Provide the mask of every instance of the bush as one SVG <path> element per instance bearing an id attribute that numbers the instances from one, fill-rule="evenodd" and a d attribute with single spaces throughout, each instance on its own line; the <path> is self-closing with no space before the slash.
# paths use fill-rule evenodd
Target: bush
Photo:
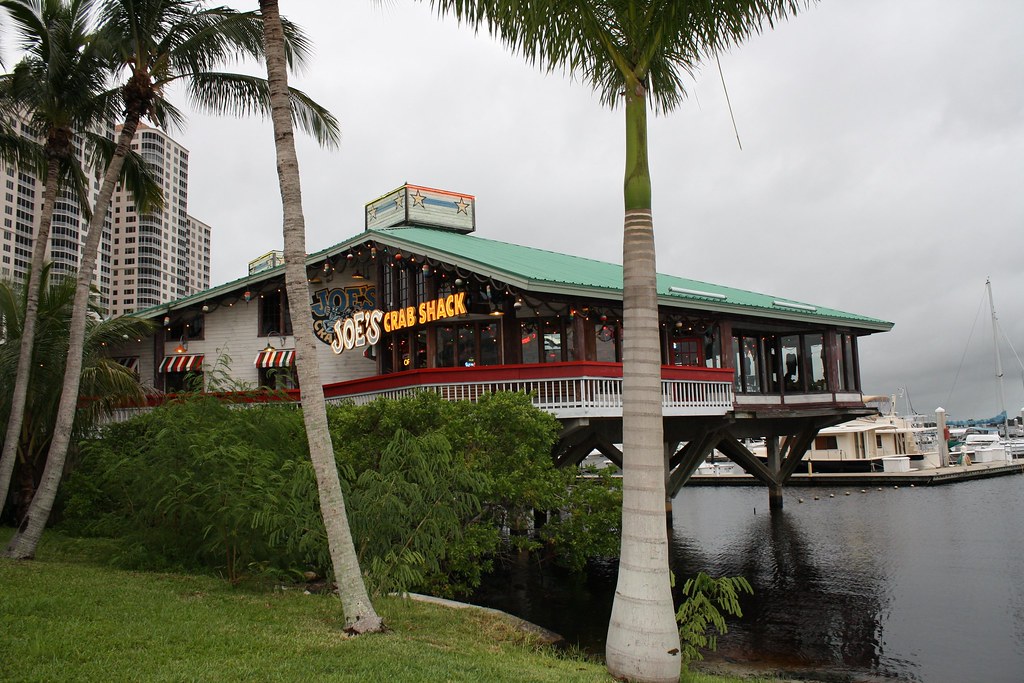
<path id="1" fill-rule="evenodd" d="M 680 626 L 681 654 L 684 665 L 690 662 L 703 660 L 701 649 L 715 650 L 717 646 L 717 634 L 724 634 L 728 631 L 723 611 L 728 615 L 742 617 L 742 612 L 739 603 L 739 595 L 743 593 L 752 594 L 754 590 L 744 577 L 712 577 L 700 571 L 696 576 L 687 580 L 683 587 L 684 599 L 677 612 L 676 619 Z"/>
<path id="2" fill-rule="evenodd" d="M 419 590 L 445 595 L 468 592 L 477 585 L 506 540 L 518 547 L 535 549 L 542 539 L 561 551 L 566 565 L 579 568 L 588 556 L 618 545 L 618 487 L 608 480 L 575 481 L 575 469 L 555 470 L 550 454 L 559 423 L 520 394 L 485 395 L 478 403 L 446 402 L 429 392 L 399 400 L 379 400 L 365 406 L 337 405 L 329 407 L 329 420 L 355 544 L 369 587 L 376 592 Z M 114 561 L 137 568 L 209 567 L 236 581 L 246 572 L 296 576 L 308 570 L 325 576 L 330 563 L 300 411 L 284 405 L 232 407 L 208 396 L 196 395 L 173 401 L 133 420 L 107 427 L 102 438 L 86 443 L 81 464 L 67 479 L 63 528 L 70 533 L 123 537 L 125 550 Z M 529 534 L 534 510 L 561 510 L 564 514 L 536 538 Z"/>

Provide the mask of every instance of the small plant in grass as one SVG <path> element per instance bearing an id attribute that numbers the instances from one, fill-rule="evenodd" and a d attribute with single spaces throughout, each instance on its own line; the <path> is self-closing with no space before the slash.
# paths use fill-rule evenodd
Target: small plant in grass
<path id="1" fill-rule="evenodd" d="M 728 631 L 723 613 L 741 618 L 742 612 L 739 602 L 740 593 L 754 594 L 749 582 L 744 577 L 712 577 L 701 571 L 696 576 L 687 580 L 683 586 L 684 599 L 677 612 L 676 619 L 680 626 L 681 653 L 683 664 L 703 660 L 702 650 L 714 651 L 717 646 L 717 635 L 724 634 Z"/>

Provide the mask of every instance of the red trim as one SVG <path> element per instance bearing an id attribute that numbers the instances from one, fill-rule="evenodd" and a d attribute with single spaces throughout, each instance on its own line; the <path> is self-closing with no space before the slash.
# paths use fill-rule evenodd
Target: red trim
<path id="1" fill-rule="evenodd" d="M 438 194 L 466 199 L 475 199 L 474 195 L 456 192 L 423 186 L 407 184 L 403 187 L 418 190 L 424 190 Z"/>
<path id="2" fill-rule="evenodd" d="M 325 385 L 324 390 L 325 396 L 329 398 L 374 391 L 382 391 L 414 386 L 466 383 L 478 383 L 583 377 L 622 378 L 622 365 L 618 363 L 580 362 L 562 362 L 555 363 L 485 366 L 477 366 L 466 368 L 441 368 L 413 370 Z M 733 377 L 733 369 L 662 366 L 662 379 L 681 380 L 731 382 Z"/>

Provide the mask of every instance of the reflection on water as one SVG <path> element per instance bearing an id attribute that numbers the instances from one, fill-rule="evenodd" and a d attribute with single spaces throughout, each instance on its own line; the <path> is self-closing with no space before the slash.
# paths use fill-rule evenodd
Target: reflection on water
<path id="1" fill-rule="evenodd" d="M 1024 480 L 1012 476 L 940 487 L 867 489 L 788 489 L 783 513 L 768 515 L 766 490 L 759 488 L 684 488 L 674 501 L 673 560 L 675 575 L 683 578 L 702 570 L 714 575 L 743 575 L 751 581 L 756 595 L 743 601 L 744 618 L 730 621 L 730 632 L 719 639 L 719 650 L 707 659 L 737 661 L 753 667 L 848 674 L 857 681 L 896 680 L 929 683 L 951 681 L 1024 682 Z M 480 595 L 481 601 L 539 623 L 596 652 L 602 652 L 614 585 L 614 565 L 577 580 L 542 574 L 524 565 Z"/>

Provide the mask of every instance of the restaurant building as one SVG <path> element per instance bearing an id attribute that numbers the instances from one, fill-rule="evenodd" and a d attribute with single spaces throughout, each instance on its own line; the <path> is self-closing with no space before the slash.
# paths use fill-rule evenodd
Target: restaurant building
<path id="1" fill-rule="evenodd" d="M 514 390 L 530 392 L 537 406 L 554 414 L 565 426 L 554 456 L 560 463 L 578 462 L 595 448 L 620 463 L 622 349 L 622 266 L 475 236 L 475 201 L 473 196 L 406 184 L 366 205 L 364 231 L 306 259 L 311 301 L 301 312 L 312 317 L 327 400 L 365 401 L 430 389 L 449 399 L 473 399 L 485 391 Z M 657 276 L 666 449 L 676 489 L 715 447 L 770 484 L 791 475 L 819 429 L 868 413 L 861 394 L 858 339 L 891 329 L 892 323 L 785 298 L 667 275 Z M 152 337 L 132 342 L 117 353 L 158 391 L 173 392 L 184 388 L 187 375 L 217 371 L 241 386 L 295 389 L 292 308 L 285 295 L 283 266 L 275 266 L 192 296 L 139 312 L 159 325 Z M 742 443 L 749 437 L 771 437 L 768 464 L 755 459 Z"/>

